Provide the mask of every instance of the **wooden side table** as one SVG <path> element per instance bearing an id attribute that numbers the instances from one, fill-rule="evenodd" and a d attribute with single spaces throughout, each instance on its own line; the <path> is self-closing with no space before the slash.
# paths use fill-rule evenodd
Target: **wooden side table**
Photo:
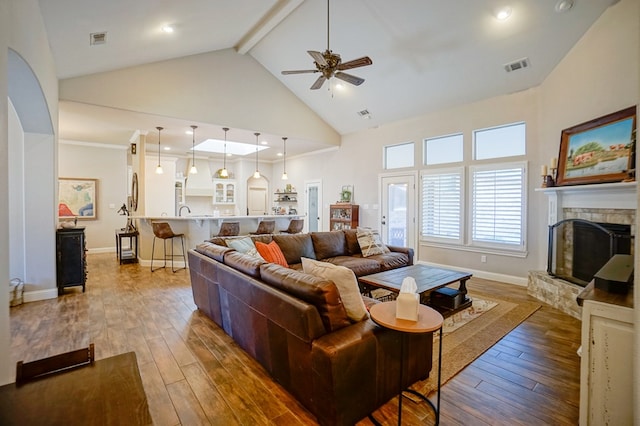
<path id="1" fill-rule="evenodd" d="M 370 309 L 370 313 L 372 320 L 382 327 L 388 328 L 402 333 L 401 351 L 400 358 L 400 389 L 398 409 L 398 425 L 401 425 L 403 392 L 409 392 L 419 397 L 427 402 L 433 408 L 436 418 L 436 425 L 439 425 L 440 413 L 441 364 L 442 358 L 442 334 L 443 316 L 437 311 L 430 307 L 420 304 L 418 308 L 418 320 L 414 321 L 404 320 L 396 318 L 396 301 L 391 301 L 373 305 Z M 412 389 L 407 388 L 403 390 L 404 353 L 407 333 L 431 333 L 439 329 L 438 375 L 437 384 L 437 403 L 436 405 L 426 396 Z M 380 425 L 370 414 L 370 419 L 374 424 Z"/>
<path id="2" fill-rule="evenodd" d="M 117 229 L 115 230 L 116 244 L 116 253 L 120 264 L 127 263 L 138 263 L 138 237 L 139 233 L 137 230 Z M 129 244 L 128 248 L 124 248 L 122 243 L 124 238 L 129 238 Z"/>

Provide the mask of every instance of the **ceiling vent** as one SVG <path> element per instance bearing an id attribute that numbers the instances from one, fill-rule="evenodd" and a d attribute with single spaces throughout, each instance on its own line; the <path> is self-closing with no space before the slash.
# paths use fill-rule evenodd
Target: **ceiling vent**
<path id="1" fill-rule="evenodd" d="M 370 113 L 367 109 L 363 109 L 363 110 L 357 112 L 357 113 L 360 117 L 368 119 L 371 118 L 371 114 Z"/>
<path id="2" fill-rule="evenodd" d="M 90 45 L 95 45 L 106 44 L 106 40 L 107 34 L 106 32 L 99 32 L 97 33 L 91 33 L 90 36 Z"/>
<path id="3" fill-rule="evenodd" d="M 522 69 L 527 68 L 530 66 L 529 59 L 527 58 L 523 58 L 516 61 L 504 65 L 506 72 L 510 72 L 515 71 Z"/>

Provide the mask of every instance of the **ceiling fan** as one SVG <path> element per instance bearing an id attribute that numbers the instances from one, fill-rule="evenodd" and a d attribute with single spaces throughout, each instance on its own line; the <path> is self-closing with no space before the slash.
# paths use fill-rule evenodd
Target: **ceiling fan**
<path id="1" fill-rule="evenodd" d="M 363 57 L 346 62 L 342 62 L 340 55 L 332 52 L 329 47 L 329 0 L 327 0 L 327 48 L 324 52 L 312 51 L 307 51 L 314 60 L 316 69 L 308 70 L 296 70 L 282 71 L 283 75 L 295 74 L 314 73 L 320 72 L 322 74 L 309 89 L 314 90 L 319 89 L 325 81 L 333 77 L 340 79 L 354 85 L 358 86 L 364 82 L 364 79 L 344 72 L 342 71 L 346 70 L 371 65 L 373 61 L 367 56 Z"/>

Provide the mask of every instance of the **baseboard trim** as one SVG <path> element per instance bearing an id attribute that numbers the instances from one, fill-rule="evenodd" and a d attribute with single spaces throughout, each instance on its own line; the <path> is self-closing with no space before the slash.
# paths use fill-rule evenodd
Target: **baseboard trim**
<path id="1" fill-rule="evenodd" d="M 459 271 L 472 273 L 476 277 L 520 286 L 527 287 L 528 283 L 528 278 L 495 273 L 485 271 L 466 268 L 461 268 L 450 265 L 444 265 L 422 261 L 418 261 L 415 263 L 423 264 L 429 266 L 437 267 Z"/>
<path id="2" fill-rule="evenodd" d="M 27 291 L 23 292 L 23 302 L 25 303 L 38 301 L 43 300 L 53 299 L 58 297 L 58 288 L 41 290 Z"/>

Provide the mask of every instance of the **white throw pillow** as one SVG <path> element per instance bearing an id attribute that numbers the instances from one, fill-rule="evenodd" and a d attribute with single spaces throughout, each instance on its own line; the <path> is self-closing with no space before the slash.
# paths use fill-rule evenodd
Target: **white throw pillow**
<path id="1" fill-rule="evenodd" d="M 263 259 L 259 253 L 253 241 L 250 237 L 246 237 L 238 239 L 227 239 L 225 242 L 228 247 L 232 248 L 241 253 L 244 253 L 257 258 Z"/>
<path id="2" fill-rule="evenodd" d="M 356 233 L 358 241 L 363 257 L 367 257 L 387 253 L 391 251 L 382 243 L 378 231 L 367 228 L 362 228 L 358 227 Z"/>
<path id="3" fill-rule="evenodd" d="M 304 272 L 316 276 L 328 279 L 334 282 L 339 292 L 348 316 L 352 321 L 357 322 L 362 320 L 368 316 L 364 302 L 361 296 L 359 287 L 354 273 L 348 268 L 324 262 L 302 257 L 301 261 Z"/>

